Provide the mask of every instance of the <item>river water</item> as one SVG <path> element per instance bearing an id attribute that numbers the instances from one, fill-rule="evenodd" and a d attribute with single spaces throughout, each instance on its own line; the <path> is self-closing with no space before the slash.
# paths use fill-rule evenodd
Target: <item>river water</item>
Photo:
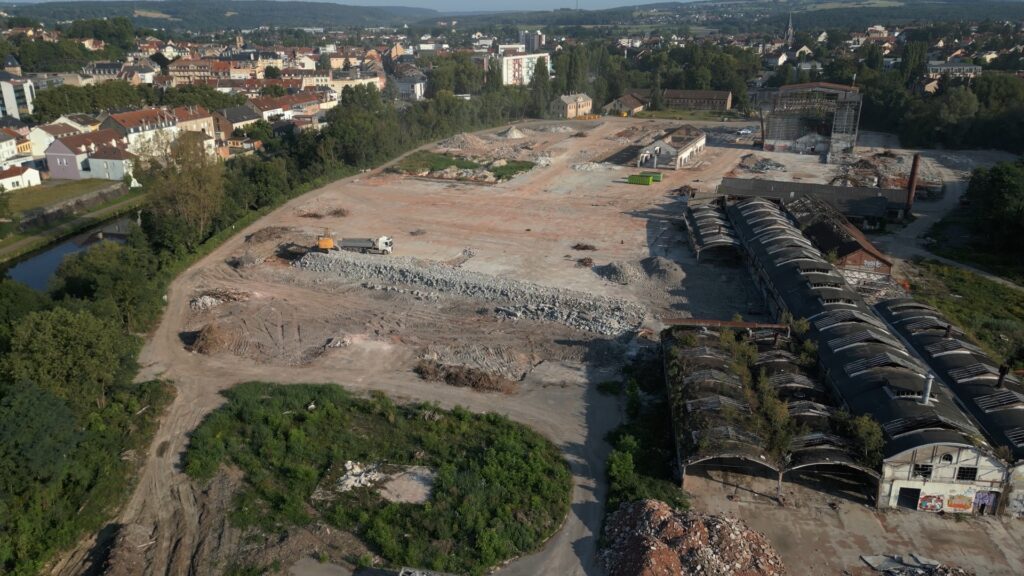
<path id="1" fill-rule="evenodd" d="M 20 258 L 12 264 L 7 263 L 6 277 L 25 284 L 38 291 L 45 291 L 58 268 L 67 256 L 84 250 L 98 242 L 106 241 L 123 242 L 132 222 L 130 217 L 121 217 L 100 224 L 77 235 Z"/>

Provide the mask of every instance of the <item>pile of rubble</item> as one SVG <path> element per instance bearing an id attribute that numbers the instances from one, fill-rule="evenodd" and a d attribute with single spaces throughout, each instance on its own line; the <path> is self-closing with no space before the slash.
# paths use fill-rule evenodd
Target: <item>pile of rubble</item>
<path id="1" fill-rule="evenodd" d="M 496 183 L 498 180 L 494 173 L 484 168 L 468 169 L 460 169 L 453 165 L 441 170 L 426 173 L 427 177 L 438 179 L 466 181 L 488 183 Z"/>
<path id="2" fill-rule="evenodd" d="M 590 172 L 604 170 L 617 170 L 620 168 L 609 163 L 585 162 L 578 164 L 572 165 L 572 169 L 575 171 Z"/>
<path id="3" fill-rule="evenodd" d="M 889 576 L 976 576 L 976 573 L 962 568 L 945 565 L 937 561 L 914 554 L 904 555 L 861 556 L 862 560 L 877 572 Z"/>
<path id="4" fill-rule="evenodd" d="M 245 292 L 225 289 L 217 289 L 203 292 L 190 300 L 190 307 L 192 311 L 199 312 L 212 309 L 224 303 L 229 302 L 244 301 L 248 299 L 249 294 Z"/>
<path id="5" fill-rule="evenodd" d="M 610 518 L 605 529 L 608 546 L 601 555 L 610 576 L 710 575 L 727 576 L 777 576 L 785 573 L 784 564 L 764 535 L 750 529 L 740 520 L 688 511 L 677 511 L 661 501 L 643 500 L 622 505 Z"/>
<path id="6" fill-rule="evenodd" d="M 437 144 L 440 149 L 459 150 L 484 147 L 488 144 L 482 139 L 472 134 L 461 133 L 441 141 Z"/>
<path id="7" fill-rule="evenodd" d="M 759 173 L 765 173 L 769 171 L 786 171 L 786 167 L 782 164 L 767 158 L 761 158 L 753 154 L 748 154 L 742 158 L 739 165 L 743 168 L 749 171 Z"/>
<path id="8" fill-rule="evenodd" d="M 636 265 L 626 262 L 612 262 L 603 266 L 597 266 L 593 268 L 596 273 L 607 280 L 618 284 L 627 285 L 634 283 L 642 277 L 641 271 Z"/>
<path id="9" fill-rule="evenodd" d="M 365 466 L 357 462 L 347 461 L 344 464 L 344 473 L 328 486 L 318 485 L 311 496 L 312 501 L 328 501 L 332 499 L 333 495 L 350 491 L 356 488 L 374 487 L 388 477 L 380 471 L 378 465 Z"/>
<path id="10" fill-rule="evenodd" d="M 525 134 L 514 126 L 513 126 L 497 134 L 498 137 L 503 138 L 509 140 L 515 140 L 527 138 Z"/>
<path id="11" fill-rule="evenodd" d="M 628 301 L 597 296 L 577 291 L 543 286 L 450 267 L 444 264 L 401 257 L 383 258 L 349 252 L 340 252 L 331 254 L 309 253 L 294 264 L 303 269 L 335 277 L 340 280 L 361 283 L 410 286 L 448 295 L 483 299 L 495 303 L 495 311 L 499 316 L 515 319 L 543 320 L 557 322 L 582 330 L 607 335 L 622 335 L 634 331 L 644 320 L 647 311 L 641 306 Z"/>

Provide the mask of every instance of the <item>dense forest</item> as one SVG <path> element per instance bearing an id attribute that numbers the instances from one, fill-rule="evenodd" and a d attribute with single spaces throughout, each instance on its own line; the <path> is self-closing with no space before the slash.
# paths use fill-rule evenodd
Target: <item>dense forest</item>
<path id="1" fill-rule="evenodd" d="M 231 234 L 237 228 L 296 195 L 357 170 L 382 163 L 422 143 L 459 132 L 493 126 L 524 117 L 527 104 L 526 91 L 506 88 L 487 90 L 469 102 L 442 91 L 433 101 L 417 103 L 400 111 L 384 101 L 374 88 L 345 89 L 343 101 L 326 115 L 330 125 L 321 132 L 275 137 L 266 122 L 251 126 L 247 132 L 265 142 L 264 156 L 242 157 L 223 163 L 200 152 L 194 142 L 177 146 L 165 164 L 147 167 L 137 174 L 149 194 L 141 229 L 136 229 L 125 244 L 105 243 L 66 259 L 46 295 L 9 281 L 0 282 L 0 467 L 0 574 L 33 575 L 57 550 L 72 545 L 83 532 L 98 530 L 127 492 L 131 477 L 169 393 L 162 383 L 132 384 L 141 335 L 153 327 L 161 312 L 164 287 L 176 273 Z"/>

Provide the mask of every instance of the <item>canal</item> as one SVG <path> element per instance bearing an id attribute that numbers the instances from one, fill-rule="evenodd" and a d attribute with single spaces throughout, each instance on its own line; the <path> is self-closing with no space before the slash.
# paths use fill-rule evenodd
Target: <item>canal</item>
<path id="1" fill-rule="evenodd" d="M 7 264 L 5 276 L 9 278 L 27 285 L 37 291 L 45 291 L 58 268 L 67 256 L 82 251 L 99 242 L 108 241 L 123 242 L 134 220 L 126 215 L 97 225 L 85 231 Z"/>

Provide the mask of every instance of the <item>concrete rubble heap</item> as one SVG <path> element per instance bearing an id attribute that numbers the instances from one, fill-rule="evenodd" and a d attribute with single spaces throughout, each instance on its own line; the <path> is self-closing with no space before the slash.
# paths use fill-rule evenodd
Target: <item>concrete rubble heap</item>
<path id="1" fill-rule="evenodd" d="M 299 260 L 296 265 L 305 270 L 336 276 L 343 280 L 368 283 L 415 286 L 448 295 L 483 299 L 496 304 L 495 312 L 506 318 L 554 321 L 575 328 L 604 335 L 619 336 L 636 330 L 646 317 L 646 310 L 638 304 L 624 300 L 608 298 L 571 290 L 550 287 L 454 268 L 438 263 L 402 257 L 385 257 L 365 255 L 349 252 L 339 252 L 330 254 L 310 253 Z"/>
<path id="2" fill-rule="evenodd" d="M 601 556 L 611 576 L 658 576 L 665 575 L 740 576 L 772 576 L 786 574 L 783 562 L 764 535 L 750 529 L 742 522 L 736 519 L 688 511 L 678 511 L 659 501 L 644 500 L 622 505 L 610 518 L 606 526 L 606 538 L 609 544 Z"/>

